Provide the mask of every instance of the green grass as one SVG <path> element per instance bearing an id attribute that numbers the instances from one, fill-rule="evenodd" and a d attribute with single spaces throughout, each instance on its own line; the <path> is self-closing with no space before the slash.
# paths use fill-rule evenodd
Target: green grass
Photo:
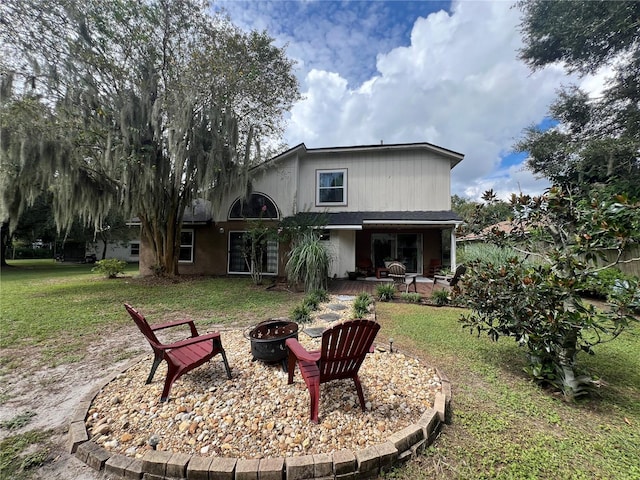
<path id="1" fill-rule="evenodd" d="M 2 300 L 0 307 L 0 348 L 38 347 L 45 362 L 50 364 L 74 362 L 83 357 L 88 339 L 101 335 L 108 335 L 124 325 L 133 324 L 122 305 L 126 302 L 134 305 L 153 323 L 187 316 L 196 320 L 199 326 L 234 324 L 247 325 L 273 317 L 286 316 L 296 302 L 300 301 L 301 295 L 283 291 L 268 291 L 262 286 L 254 286 L 248 278 L 225 278 L 193 277 L 176 280 L 153 280 L 138 277 L 137 268 L 129 267 L 124 277 L 108 279 L 91 271 L 92 265 L 74 264 L 57 264 L 49 260 L 7 262 L 14 267 L 1 270 L 0 293 Z M 10 365 L 17 359 L 2 355 L 2 363 Z"/>
<path id="2" fill-rule="evenodd" d="M 640 479 L 640 353 L 640 327 L 624 334 L 617 340 L 597 348 L 595 356 L 581 358 L 582 365 L 604 382 L 596 397 L 574 404 L 567 404 L 559 397 L 532 384 L 522 371 L 524 364 L 523 352 L 508 338 L 495 343 L 484 337 L 479 338 L 462 329 L 457 320 L 462 310 L 446 307 L 438 308 L 402 303 L 377 302 L 377 317 L 383 325 L 378 341 L 385 343 L 393 336 L 394 347 L 423 358 L 426 363 L 439 367 L 451 380 L 453 391 L 453 420 L 424 455 L 385 476 L 399 480 L 448 479 Z M 132 324 L 121 304 L 129 301 L 154 322 L 185 316 L 193 318 L 201 325 L 226 324 L 250 325 L 270 317 L 286 316 L 302 300 L 303 295 L 254 287 L 249 280 L 220 278 L 184 278 L 174 283 L 137 278 L 137 270 L 127 270 L 125 278 L 109 280 L 91 272 L 91 265 L 56 264 L 50 261 L 14 262 L 20 267 L 3 270 L 0 279 L 2 368 L 18 368 L 25 349 L 38 353 L 49 363 L 71 362 L 82 358 L 88 344 Z M 44 462 L 46 435 L 40 431 L 6 438 L 2 443 L 0 466 L 0 478 L 27 478 L 28 467 Z"/>
<path id="3" fill-rule="evenodd" d="M 51 448 L 49 442 L 51 432 L 36 430 L 8 437 L 0 441 L 0 480 L 25 480 L 34 478 L 34 470 L 48 461 Z"/>
<path id="4" fill-rule="evenodd" d="M 436 308 L 403 304 L 378 304 L 377 311 L 386 335 L 393 336 L 395 344 L 413 352 L 441 369 L 453 383 L 453 422 L 445 428 L 438 440 L 417 460 L 388 474 L 387 478 L 415 480 L 436 478 L 464 479 L 640 479 L 640 354 L 640 328 L 627 332 L 620 338 L 597 349 L 595 355 L 580 358 L 583 366 L 606 382 L 594 398 L 575 404 L 568 404 L 551 392 L 542 390 L 528 380 L 522 371 L 524 364 L 523 352 L 508 338 L 496 343 L 463 330 L 457 321 L 462 310 L 450 308 Z"/>

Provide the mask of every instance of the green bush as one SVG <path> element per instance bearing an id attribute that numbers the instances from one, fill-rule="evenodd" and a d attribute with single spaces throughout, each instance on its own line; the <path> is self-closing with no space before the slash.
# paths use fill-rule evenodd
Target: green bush
<path id="1" fill-rule="evenodd" d="M 465 264 L 477 261 L 501 265 L 505 263 L 511 258 L 515 256 L 520 258 L 523 256 L 511 247 L 504 247 L 487 243 L 470 243 L 462 247 L 457 250 L 457 264 Z"/>
<path id="2" fill-rule="evenodd" d="M 395 286 L 391 283 L 384 283 L 376 286 L 376 295 L 377 299 L 384 302 L 392 300 L 395 296 L 396 290 Z"/>
<path id="3" fill-rule="evenodd" d="M 449 291 L 444 289 L 439 289 L 432 292 L 431 298 L 435 305 L 442 306 L 449 304 L 451 300 Z"/>
<path id="4" fill-rule="evenodd" d="M 285 268 L 288 280 L 294 284 L 303 284 L 306 292 L 311 292 L 315 290 L 326 289 L 328 274 L 329 274 L 330 258 L 325 242 L 321 241 L 316 232 L 311 231 L 305 233 L 294 243 L 293 247 L 289 253 L 289 258 L 286 264 Z"/>
<path id="5" fill-rule="evenodd" d="M 303 302 L 303 304 L 296 306 L 291 313 L 292 320 L 297 323 L 307 323 L 311 321 L 310 314 L 310 309 Z"/>
<path id="6" fill-rule="evenodd" d="M 353 318 L 362 318 L 366 316 L 369 312 L 369 307 L 373 301 L 373 298 L 369 294 L 365 292 L 361 292 L 354 301 L 353 306 Z"/>
<path id="7" fill-rule="evenodd" d="M 125 269 L 127 266 L 127 262 L 115 259 L 105 259 L 96 262 L 96 265 L 92 269 L 93 273 L 94 272 L 100 273 L 104 275 L 108 278 L 116 278 L 120 274 L 124 273 Z"/>
<path id="8" fill-rule="evenodd" d="M 418 293 L 412 292 L 403 292 L 400 294 L 400 298 L 406 302 L 411 303 L 420 303 L 420 299 L 421 301 L 423 296 Z"/>
<path id="9" fill-rule="evenodd" d="M 632 277 L 622 272 L 616 268 L 608 268 L 590 274 L 582 284 L 577 286 L 577 290 L 584 295 L 602 299 L 608 299 L 614 289 L 615 285 L 622 281 L 627 281 L 632 279 Z"/>
<path id="10" fill-rule="evenodd" d="M 320 303 L 327 302 L 329 299 L 329 294 L 327 290 L 321 289 L 317 289 L 312 292 L 312 294 L 316 296 L 318 298 L 319 302 Z"/>
<path id="11" fill-rule="evenodd" d="M 323 302 L 327 301 L 329 297 L 327 292 L 324 290 L 318 289 L 320 290 L 315 290 L 309 293 L 304 297 L 303 301 L 303 305 L 307 306 L 310 311 L 314 311 L 317 310 L 319 305 Z"/>

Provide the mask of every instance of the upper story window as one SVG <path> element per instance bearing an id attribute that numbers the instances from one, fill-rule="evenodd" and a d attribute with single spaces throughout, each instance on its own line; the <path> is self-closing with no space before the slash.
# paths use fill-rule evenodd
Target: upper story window
<path id="1" fill-rule="evenodd" d="M 253 193 L 244 199 L 238 198 L 231 207 L 229 213 L 229 219 L 256 219 L 260 218 L 269 219 L 278 219 L 278 211 L 274 202 L 264 194 L 258 193 Z"/>
<path id="2" fill-rule="evenodd" d="M 320 206 L 327 205 L 347 205 L 347 169 L 338 169 L 334 170 L 317 170 L 316 188 L 316 204 Z"/>

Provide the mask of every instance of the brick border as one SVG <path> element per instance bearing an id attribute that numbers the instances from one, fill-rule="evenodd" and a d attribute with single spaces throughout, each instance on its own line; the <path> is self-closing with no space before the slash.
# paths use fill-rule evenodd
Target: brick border
<path id="1" fill-rule="evenodd" d="M 241 459 L 221 457 L 209 457 L 152 450 L 147 451 L 141 459 L 136 459 L 108 451 L 89 439 L 85 421 L 91 404 L 102 388 L 122 373 L 141 361 L 139 357 L 105 380 L 100 386 L 91 390 L 79 404 L 70 420 L 67 446 L 69 452 L 97 471 L 103 471 L 116 478 L 139 480 L 171 480 L 175 479 L 200 480 L 343 480 L 372 479 L 396 466 L 416 457 L 433 443 L 443 424 L 451 422 L 451 382 L 437 367 L 436 372 L 441 380 L 442 391 L 435 394 L 434 406 L 426 410 L 418 421 L 389 436 L 386 442 L 355 451 L 345 449 L 333 453 L 259 459 Z"/>

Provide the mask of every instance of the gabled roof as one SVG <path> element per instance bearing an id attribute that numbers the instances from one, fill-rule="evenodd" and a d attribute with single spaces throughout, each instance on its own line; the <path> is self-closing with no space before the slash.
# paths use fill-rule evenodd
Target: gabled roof
<path id="1" fill-rule="evenodd" d="M 327 229 L 361 229 L 365 226 L 438 226 L 449 225 L 454 226 L 462 223 L 462 219 L 453 211 L 388 211 L 374 212 L 368 211 L 364 212 L 341 212 L 331 213 L 309 212 L 300 212 L 290 218 L 294 218 L 303 221 L 306 219 L 311 220 L 320 218 L 327 223 L 325 225 Z"/>
<path id="2" fill-rule="evenodd" d="M 454 167 L 463 160 L 464 154 L 451 150 L 426 142 L 418 143 L 392 144 L 365 145 L 355 146 L 312 148 L 307 148 L 305 144 L 301 143 L 252 168 L 259 168 L 265 165 L 277 162 L 293 155 L 298 155 L 302 158 L 312 155 L 327 153 L 374 152 L 402 151 L 411 150 L 423 150 L 440 154 L 450 159 L 450 168 Z"/>

